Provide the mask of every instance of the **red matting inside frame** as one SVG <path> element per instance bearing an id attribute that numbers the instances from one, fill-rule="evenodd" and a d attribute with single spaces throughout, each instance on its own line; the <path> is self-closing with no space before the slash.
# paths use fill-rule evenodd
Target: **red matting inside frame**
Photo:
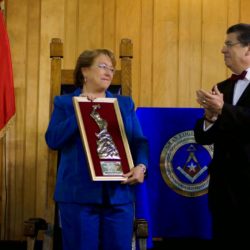
<path id="1" fill-rule="evenodd" d="M 102 118 L 108 122 L 107 129 L 113 140 L 116 146 L 120 156 L 123 173 L 126 173 L 130 171 L 129 165 L 124 145 L 118 121 L 113 103 L 93 102 L 79 102 L 79 106 L 86 134 L 93 164 L 94 166 L 96 176 L 103 176 L 100 163 L 100 159 L 97 152 L 97 138 L 95 134 L 96 133 L 100 132 L 99 128 L 95 121 L 90 115 L 93 109 L 93 105 L 100 104 L 100 109 L 98 109 L 98 112 Z"/>

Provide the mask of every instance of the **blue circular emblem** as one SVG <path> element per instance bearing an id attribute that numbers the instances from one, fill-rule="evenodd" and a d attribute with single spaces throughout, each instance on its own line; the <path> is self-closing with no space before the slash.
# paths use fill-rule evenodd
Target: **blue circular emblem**
<path id="1" fill-rule="evenodd" d="M 212 158 L 213 152 L 213 145 L 206 146 L 200 145 L 195 142 L 193 130 L 188 130 L 177 134 L 171 138 L 169 140 L 165 145 L 162 151 L 160 158 L 160 163 L 161 173 L 166 184 L 172 189 L 176 192 L 184 196 L 193 197 L 200 196 L 208 192 L 209 177 L 208 170 L 208 165 Z"/>

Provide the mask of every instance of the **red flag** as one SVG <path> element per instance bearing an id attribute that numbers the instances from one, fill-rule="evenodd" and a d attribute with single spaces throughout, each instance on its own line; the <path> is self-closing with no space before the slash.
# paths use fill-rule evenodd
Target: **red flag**
<path id="1" fill-rule="evenodd" d="M 4 20 L 2 11 L 0 9 L 0 139 L 4 135 L 7 128 L 15 114 L 15 102 L 14 87 L 12 67 L 10 48 L 8 36 Z"/>

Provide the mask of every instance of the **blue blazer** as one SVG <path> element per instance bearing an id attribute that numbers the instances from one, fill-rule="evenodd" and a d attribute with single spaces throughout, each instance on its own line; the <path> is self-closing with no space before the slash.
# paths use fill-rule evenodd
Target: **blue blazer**
<path id="1" fill-rule="evenodd" d="M 74 202 L 88 204 L 101 204 L 108 199 L 111 204 L 122 204 L 135 201 L 134 186 L 121 184 L 120 181 L 92 181 L 89 171 L 82 143 L 72 100 L 73 96 L 79 96 L 82 90 L 78 89 L 70 94 L 55 97 L 54 102 L 54 109 L 45 136 L 48 146 L 52 149 L 60 151 L 60 159 L 55 189 L 54 198 L 57 202 Z M 105 97 L 117 98 L 121 113 L 133 160 L 135 166 L 140 163 L 148 165 L 148 143 L 146 138 L 144 137 L 134 109 L 134 103 L 130 97 L 120 96 L 115 96 L 107 91 Z"/>

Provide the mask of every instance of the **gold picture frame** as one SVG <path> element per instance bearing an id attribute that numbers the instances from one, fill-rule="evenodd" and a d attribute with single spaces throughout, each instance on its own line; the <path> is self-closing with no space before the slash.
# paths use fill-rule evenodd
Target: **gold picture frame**
<path id="1" fill-rule="evenodd" d="M 82 141 L 89 167 L 91 177 L 93 181 L 122 181 L 127 179 L 122 175 L 130 171 L 133 166 L 133 162 L 124 126 L 118 102 L 116 98 L 98 98 L 93 101 L 88 100 L 86 97 L 73 97 L 73 101 L 78 124 L 80 131 Z"/>

